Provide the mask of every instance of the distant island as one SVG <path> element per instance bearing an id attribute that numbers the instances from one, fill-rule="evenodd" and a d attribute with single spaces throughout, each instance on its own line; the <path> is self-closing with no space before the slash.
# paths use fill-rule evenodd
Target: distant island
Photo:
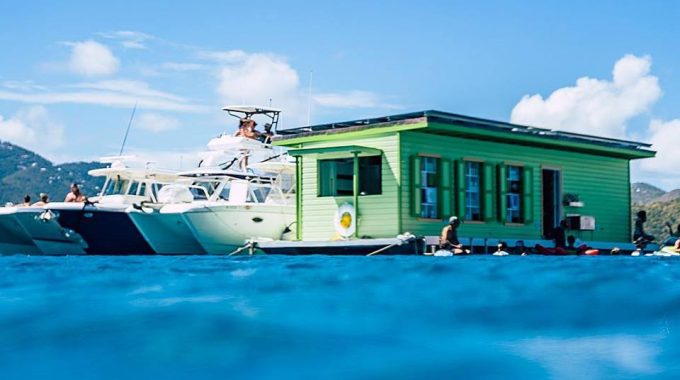
<path id="1" fill-rule="evenodd" d="M 33 202 L 37 201 L 40 193 L 47 193 L 52 201 L 62 201 L 70 189 L 70 184 L 75 182 L 79 184 L 84 194 L 91 196 L 98 194 L 103 183 L 102 178 L 92 178 L 86 173 L 90 170 L 103 167 L 103 164 L 95 162 L 77 162 L 60 164 L 56 165 L 45 158 L 29 150 L 5 141 L 0 141 L 0 201 L 3 205 L 9 202 L 20 203 L 25 195 L 30 195 Z"/>
<path id="2" fill-rule="evenodd" d="M 680 224 L 680 189 L 676 189 L 668 192 L 646 183 L 633 183 L 631 192 L 633 217 L 640 210 L 646 210 L 648 215 L 648 221 L 645 228 L 646 232 L 656 236 L 658 241 L 663 240 L 669 236 L 668 229 L 665 225 L 669 221 L 674 227 Z"/>

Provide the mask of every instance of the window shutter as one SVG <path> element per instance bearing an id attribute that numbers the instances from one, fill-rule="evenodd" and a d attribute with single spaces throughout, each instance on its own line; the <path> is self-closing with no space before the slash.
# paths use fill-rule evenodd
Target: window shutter
<path id="1" fill-rule="evenodd" d="M 411 156 L 411 163 L 410 167 L 411 173 L 411 186 L 410 190 L 411 196 L 410 195 L 411 205 L 410 209 L 412 216 L 419 217 L 421 213 L 421 206 L 422 202 L 421 197 L 421 175 L 420 171 L 421 167 L 421 158 L 417 155 Z"/>
<path id="2" fill-rule="evenodd" d="M 525 224 L 529 224 L 533 222 L 533 195 L 534 191 L 533 186 L 533 168 L 529 166 L 525 166 L 523 172 L 523 181 L 522 185 L 523 195 L 522 205 L 523 209 L 523 220 Z"/>
<path id="3" fill-rule="evenodd" d="M 461 221 L 465 220 L 466 211 L 465 188 L 465 161 L 460 160 L 456 162 L 456 175 L 457 211 L 458 217 Z"/>
<path id="4" fill-rule="evenodd" d="M 506 220 L 507 206 L 507 177 L 506 173 L 507 169 L 504 164 L 499 164 L 497 168 L 498 178 L 497 176 L 498 186 L 498 218 L 501 223 L 504 223 Z"/>
<path id="5" fill-rule="evenodd" d="M 447 159 L 439 159 L 438 176 L 439 181 L 438 186 L 438 203 L 439 207 L 438 214 L 440 218 L 448 218 L 453 210 L 453 193 L 452 189 L 453 173 L 451 161 Z"/>
<path id="6" fill-rule="evenodd" d="M 482 184 L 483 190 L 483 202 L 482 206 L 483 218 L 485 222 L 491 222 L 494 218 L 496 214 L 495 208 L 494 179 L 494 165 L 487 163 L 482 164 L 483 170 Z"/>

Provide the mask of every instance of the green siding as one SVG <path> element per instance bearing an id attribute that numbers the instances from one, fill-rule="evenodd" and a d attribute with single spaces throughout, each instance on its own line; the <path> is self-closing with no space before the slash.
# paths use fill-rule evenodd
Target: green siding
<path id="1" fill-rule="evenodd" d="M 393 237 L 400 233 L 399 228 L 400 219 L 398 213 L 400 209 L 399 198 L 399 176 L 400 172 L 399 147 L 399 136 L 395 133 L 386 135 L 376 136 L 359 140 L 340 140 L 299 144 L 297 148 L 316 148 L 351 145 L 357 145 L 379 149 L 383 151 L 382 160 L 382 195 L 359 196 L 358 228 L 360 236 L 381 237 Z M 341 197 L 318 197 L 317 169 L 317 156 L 312 155 L 302 158 L 302 236 L 302 240 L 329 240 L 336 236 L 334 221 L 337 206 L 345 202 L 353 203 L 353 197 L 349 196 Z"/>
<path id="2" fill-rule="evenodd" d="M 629 209 L 629 161 L 625 159 L 561 150 L 551 149 L 430 134 L 422 132 L 401 132 L 400 141 L 402 159 L 401 177 L 404 184 L 411 183 L 411 174 L 409 158 L 417 154 L 438 155 L 445 159 L 460 162 L 464 157 L 484 160 L 486 164 L 520 164 L 532 172 L 531 191 L 523 198 L 531 204 L 532 222 L 524 225 L 505 225 L 495 220 L 484 223 L 464 223 L 459 235 L 470 237 L 540 239 L 542 234 L 541 166 L 562 169 L 562 193 L 577 193 L 586 206 L 580 208 L 562 207 L 563 212 L 595 216 L 597 231 L 568 232 L 587 241 L 626 241 L 630 240 Z M 412 216 L 410 212 L 410 187 L 404 185 L 401 195 L 402 213 L 402 229 L 416 234 L 427 235 L 438 235 L 447 216 L 443 216 L 441 220 L 423 220 Z"/>

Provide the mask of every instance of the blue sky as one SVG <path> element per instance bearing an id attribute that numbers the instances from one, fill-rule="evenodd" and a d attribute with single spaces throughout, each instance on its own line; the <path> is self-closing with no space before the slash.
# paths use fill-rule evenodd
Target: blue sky
<path id="1" fill-rule="evenodd" d="M 226 103 L 269 103 L 284 109 L 283 125 L 294 126 L 307 122 L 309 73 L 313 71 L 312 124 L 427 109 L 437 109 L 493 119 L 655 142 L 660 158 L 633 165 L 633 180 L 647 180 L 667 189 L 680 187 L 680 156 L 673 151 L 680 143 L 680 34 L 674 26 L 680 14 L 680 5 L 670 1 L 641 2 L 521 2 L 394 2 L 346 1 L 330 4 L 290 1 L 206 2 L 166 1 L 124 2 L 64 1 L 59 3 L 6 1 L 0 43 L 0 137 L 29 147 L 57 161 L 87 159 L 117 153 L 134 102 L 140 103 L 129 140 L 129 151 L 177 166 L 179 155 L 190 157 L 215 135 L 235 127 L 219 108 Z"/>

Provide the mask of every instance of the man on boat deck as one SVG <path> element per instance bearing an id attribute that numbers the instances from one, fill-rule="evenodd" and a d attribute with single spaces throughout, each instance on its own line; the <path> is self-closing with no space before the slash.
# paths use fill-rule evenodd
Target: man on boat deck
<path id="1" fill-rule="evenodd" d="M 22 206 L 27 207 L 31 206 L 30 205 L 31 199 L 30 195 L 25 195 L 24 199 L 23 197 L 23 202 Z"/>
<path id="2" fill-rule="evenodd" d="M 469 254 L 469 250 L 465 249 L 463 245 L 459 241 L 457 235 L 457 229 L 460 225 L 459 219 L 455 216 L 451 216 L 449 220 L 449 224 L 443 228 L 441 233 L 440 240 L 440 249 L 451 250 L 455 254 Z"/>
<path id="3" fill-rule="evenodd" d="M 85 202 L 86 199 L 84 195 L 81 193 L 79 188 L 77 184 L 73 183 L 71 186 L 71 192 L 68 193 L 65 198 L 64 202 L 70 202 L 68 203 L 79 202 Z"/>
<path id="4" fill-rule="evenodd" d="M 40 193 L 40 200 L 32 205 L 32 207 L 41 207 L 46 205 L 49 203 L 48 198 L 48 194 L 44 193 Z"/>
<path id="5" fill-rule="evenodd" d="M 241 119 L 240 123 L 239 128 L 234 135 L 236 137 L 240 137 L 238 136 L 254 139 L 258 139 L 260 133 L 256 129 L 257 123 L 252 119 Z"/>

